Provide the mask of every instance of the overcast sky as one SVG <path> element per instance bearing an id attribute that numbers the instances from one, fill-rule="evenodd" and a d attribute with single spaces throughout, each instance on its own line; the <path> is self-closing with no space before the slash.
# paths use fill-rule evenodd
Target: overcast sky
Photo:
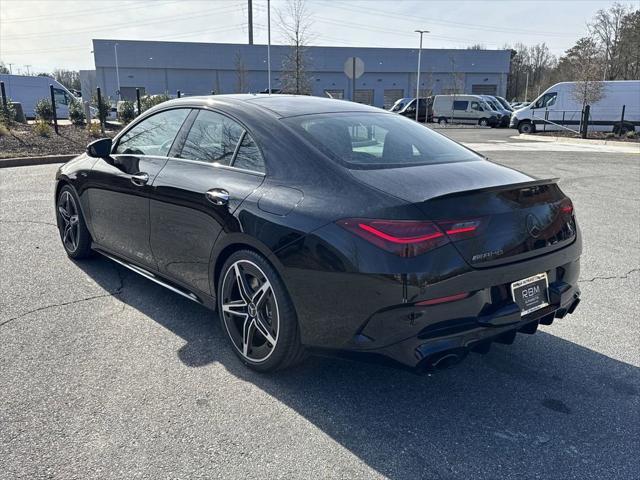
<path id="1" fill-rule="evenodd" d="M 554 55 L 561 54 L 586 32 L 586 24 L 597 10 L 608 7 L 614 2 L 581 0 L 520 1 L 454 0 L 445 1 L 423 0 L 306 0 L 312 19 L 313 45 L 356 46 L 415 47 L 418 42 L 417 28 L 431 30 L 424 43 L 427 48 L 462 48 L 479 42 L 492 50 L 517 42 L 528 44 L 546 42 Z M 93 69 L 91 38 L 114 39 L 164 40 L 199 42 L 247 43 L 247 0 L 0 0 L 0 60 L 12 64 L 13 73 L 32 71 L 50 71 L 55 68 Z M 254 0 L 254 43 L 267 43 L 267 0 Z M 281 41 L 273 11 L 282 6 L 284 0 L 272 0 L 272 44 Z"/>

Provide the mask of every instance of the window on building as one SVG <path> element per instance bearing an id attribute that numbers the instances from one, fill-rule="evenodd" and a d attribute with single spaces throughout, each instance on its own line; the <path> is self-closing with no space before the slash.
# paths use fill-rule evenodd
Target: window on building
<path id="1" fill-rule="evenodd" d="M 133 127 L 125 133 L 118 143 L 115 153 L 119 154 L 142 155 L 167 156 L 172 145 L 176 135 L 190 111 L 190 109 L 173 109 L 157 113 L 147 118 Z"/>
<path id="2" fill-rule="evenodd" d="M 473 84 L 472 87 L 472 94 L 481 95 L 497 95 L 497 84 Z"/>
<path id="3" fill-rule="evenodd" d="M 374 97 L 374 89 L 357 89 L 355 92 L 355 102 L 363 104 L 372 105 Z"/>
<path id="4" fill-rule="evenodd" d="M 397 100 L 404 97 L 404 89 L 384 89 L 384 109 L 390 109 L 394 105 Z"/>
<path id="5" fill-rule="evenodd" d="M 469 102 L 467 101 L 454 101 L 453 104 L 453 110 L 464 111 L 466 111 L 468 107 Z"/>
<path id="6" fill-rule="evenodd" d="M 181 158 L 225 165 L 229 165 L 232 159 L 237 145 L 244 130 L 239 124 L 225 116 L 211 111 L 201 110 L 191 128 L 188 134 L 180 154 Z"/>
<path id="7" fill-rule="evenodd" d="M 330 98 L 339 99 L 344 99 L 344 90 L 342 89 L 325 89 L 324 91 L 326 96 Z"/>

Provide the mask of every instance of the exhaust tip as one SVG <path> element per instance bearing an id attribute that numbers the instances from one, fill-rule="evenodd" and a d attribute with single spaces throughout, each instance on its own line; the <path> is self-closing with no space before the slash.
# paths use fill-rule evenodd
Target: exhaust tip
<path id="1" fill-rule="evenodd" d="M 468 355 L 468 350 L 464 348 L 460 348 L 437 353 L 428 357 L 421 362 L 420 370 L 428 372 L 439 370 L 443 370 L 454 367 L 462 361 Z"/>

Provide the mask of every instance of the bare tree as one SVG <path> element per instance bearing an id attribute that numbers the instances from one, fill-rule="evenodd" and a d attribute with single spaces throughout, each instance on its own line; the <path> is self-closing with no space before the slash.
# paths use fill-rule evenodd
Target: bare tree
<path id="1" fill-rule="evenodd" d="M 237 93 L 247 93 L 248 89 L 248 72 L 241 53 L 237 50 L 235 57 L 236 79 L 236 89 Z"/>
<path id="2" fill-rule="evenodd" d="M 285 93 L 303 94 L 307 95 L 311 94 L 311 85 L 308 73 L 309 56 L 307 48 L 309 40 L 311 20 L 305 0 L 288 0 L 283 8 L 276 11 L 279 27 L 286 41 L 290 45 L 290 49 L 283 61 L 281 77 L 281 90 Z"/>
<path id="3" fill-rule="evenodd" d="M 568 50 L 564 59 L 570 66 L 570 68 L 573 72 L 573 77 L 576 82 L 571 94 L 575 101 L 581 104 L 583 109 L 585 105 L 594 103 L 600 100 L 604 94 L 604 83 L 600 81 L 601 75 L 601 54 L 597 44 L 596 40 L 591 37 L 584 37 L 579 39 L 575 46 Z"/>
<path id="4" fill-rule="evenodd" d="M 0 74 L 8 74 L 10 73 L 10 69 L 6 67 L 5 63 L 1 61 L 0 62 Z"/>
<path id="5" fill-rule="evenodd" d="M 81 89 L 80 81 L 79 72 L 77 71 L 62 69 L 57 69 L 53 71 L 53 77 L 60 83 L 66 87 L 70 89 L 79 90 Z"/>
<path id="6" fill-rule="evenodd" d="M 640 9 L 626 15 L 622 20 L 618 53 L 618 59 L 620 67 L 620 71 L 617 79 L 623 79 L 628 80 L 640 78 Z"/>
<path id="7" fill-rule="evenodd" d="M 599 10 L 592 21 L 588 26 L 592 36 L 594 37 L 603 52 L 603 80 L 612 79 L 617 78 L 622 66 L 620 62 L 621 36 L 624 17 L 630 12 L 630 8 L 619 3 L 615 3 L 609 10 Z M 640 48 L 636 43 L 635 48 Z"/>

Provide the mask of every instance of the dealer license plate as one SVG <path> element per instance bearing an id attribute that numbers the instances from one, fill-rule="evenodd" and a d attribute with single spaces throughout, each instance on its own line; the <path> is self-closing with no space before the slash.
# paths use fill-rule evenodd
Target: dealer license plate
<path id="1" fill-rule="evenodd" d="M 520 307 L 522 317 L 549 305 L 548 286 L 548 279 L 546 273 L 542 273 L 511 283 L 512 296 L 515 303 Z"/>

